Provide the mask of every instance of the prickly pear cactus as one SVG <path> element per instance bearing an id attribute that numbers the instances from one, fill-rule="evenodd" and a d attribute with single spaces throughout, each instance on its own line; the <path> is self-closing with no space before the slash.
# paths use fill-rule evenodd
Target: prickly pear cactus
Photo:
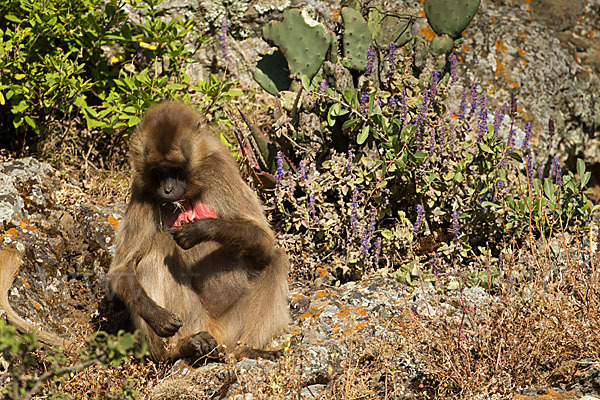
<path id="1" fill-rule="evenodd" d="M 452 50 L 454 46 L 454 39 L 444 33 L 443 35 L 436 35 L 431 42 L 429 50 L 435 56 L 439 56 L 443 54 L 449 54 Z"/>
<path id="2" fill-rule="evenodd" d="M 454 39 L 458 38 L 463 30 L 465 29 L 473 18 L 480 4 L 480 0 L 426 0 L 424 5 L 426 16 L 431 27 L 440 36 L 445 34 Z"/>
<path id="3" fill-rule="evenodd" d="M 253 74 L 254 79 L 268 92 L 276 96 L 280 91 L 289 89 L 291 81 L 289 74 L 289 68 L 286 60 L 282 53 L 278 50 L 272 54 L 268 54 L 258 61 L 256 68 Z"/>
<path id="4" fill-rule="evenodd" d="M 343 7 L 341 13 L 343 19 L 344 25 L 343 48 L 345 60 L 342 61 L 346 67 L 360 71 L 366 70 L 368 46 L 372 44 L 372 36 L 367 24 L 359 11 L 353 8 Z"/>
<path id="5" fill-rule="evenodd" d="M 409 16 L 402 16 L 380 11 L 376 8 L 372 8 L 369 12 L 368 19 L 368 26 L 370 31 L 374 38 L 376 44 L 381 48 L 387 47 L 393 42 L 398 48 L 403 46 L 412 39 L 413 18 Z"/>
<path id="6" fill-rule="evenodd" d="M 315 75 L 321 66 L 326 56 L 331 40 L 323 25 L 313 20 L 305 10 L 293 9 L 288 9 L 283 14 L 283 20 L 280 22 L 271 22 L 263 27 L 263 37 L 275 43 L 279 48 L 287 60 L 291 74 L 301 74 L 306 75 L 310 80 Z"/>

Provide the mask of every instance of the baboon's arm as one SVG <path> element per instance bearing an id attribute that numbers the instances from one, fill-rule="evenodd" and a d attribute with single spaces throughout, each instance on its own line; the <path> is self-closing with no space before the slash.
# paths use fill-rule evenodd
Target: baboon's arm
<path id="1" fill-rule="evenodd" d="M 227 248 L 231 251 L 252 259 L 262 265 L 269 263 L 273 256 L 274 248 L 274 239 L 272 235 L 254 222 L 242 219 L 234 220 L 227 220 L 215 218 L 204 218 L 194 222 L 183 225 L 179 228 L 170 229 L 176 242 L 184 249 L 188 249 L 199 243 L 206 241 L 216 241 Z"/>

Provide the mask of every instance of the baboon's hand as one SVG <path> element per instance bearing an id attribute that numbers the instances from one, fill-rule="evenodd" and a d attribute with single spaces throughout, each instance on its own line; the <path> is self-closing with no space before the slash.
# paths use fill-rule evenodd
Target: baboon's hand
<path id="1" fill-rule="evenodd" d="M 218 355 L 216 350 L 217 346 L 217 342 L 215 338 L 207 332 L 200 332 L 189 338 L 189 344 L 193 351 L 195 356 L 199 357 L 213 353 L 216 357 Z"/>
<path id="2" fill-rule="evenodd" d="M 180 247 L 186 250 L 191 248 L 197 244 L 212 238 L 211 232 L 213 231 L 215 218 L 204 218 L 202 219 L 191 223 L 183 224 L 178 228 L 170 228 L 169 231 L 172 235 L 174 239 Z"/>
<path id="3" fill-rule="evenodd" d="M 157 335 L 161 337 L 168 337 L 172 336 L 180 329 L 183 324 L 183 322 L 179 316 L 161 307 L 159 307 L 150 313 L 149 312 L 148 317 L 144 318 Z"/>

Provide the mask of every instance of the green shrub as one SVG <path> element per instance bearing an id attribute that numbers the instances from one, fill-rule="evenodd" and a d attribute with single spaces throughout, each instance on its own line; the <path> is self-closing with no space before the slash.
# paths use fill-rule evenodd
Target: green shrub
<path id="1" fill-rule="evenodd" d="M 122 143 L 116 134 L 127 135 L 140 120 L 141 114 L 151 105 L 166 98 L 179 98 L 189 103 L 191 96 L 205 94 L 204 106 L 212 105 L 240 92 L 230 90 L 233 81 L 221 82 L 213 76 L 210 82 L 193 82 L 186 71 L 186 65 L 193 62 L 192 55 L 207 39 L 193 32 L 195 21 L 176 18 L 166 21 L 159 3 L 163 0 L 146 0 L 126 2 L 95 0 L 80 0 L 73 2 L 59 0 L 39 1 L 1 0 L 0 7 L 3 11 L 0 24 L 0 123 L 7 140 L 14 140 L 17 133 L 28 140 L 35 142 L 53 134 L 70 134 L 69 139 L 81 148 L 80 155 L 93 154 Z M 131 20 L 129 10 L 137 8 L 139 22 Z M 91 134 L 84 135 L 77 133 L 86 128 Z"/>
<path id="2" fill-rule="evenodd" d="M 515 146 L 516 102 L 488 114 L 485 95 L 472 87 L 469 106 L 464 93 L 460 110 L 447 110 L 444 102 L 455 79 L 453 62 L 446 73 L 434 71 L 416 76 L 408 58 L 390 60 L 387 74 L 380 73 L 379 81 L 366 75 L 361 88 L 337 91 L 334 84 L 302 81 L 309 98 L 303 100 L 304 112 L 319 116 L 322 141 L 318 142 L 299 127 L 278 138 L 289 160 L 316 161 L 306 179 L 300 179 L 291 171 L 277 173 L 280 190 L 273 201 L 277 203 L 285 232 L 292 236 L 301 235 L 305 244 L 340 268 L 343 276 L 358 277 L 369 268 L 390 268 L 404 281 L 410 283 L 418 276 L 431 276 L 442 259 L 471 266 L 466 275 L 470 284 L 487 286 L 497 273 L 482 267 L 479 258 L 499 255 L 509 240 L 521 241 L 527 237 L 588 224 L 592 209 L 586 186 L 591 176 L 580 159 L 577 174 L 562 171 L 556 158 L 547 168 L 548 155 L 533 166 L 533 151 L 530 147 L 531 124 L 525 125 L 526 139 Z M 348 157 L 331 154 L 332 148 L 345 152 L 353 152 L 354 164 L 350 170 Z M 290 146 L 288 137 L 293 137 L 301 146 Z"/>
<path id="3" fill-rule="evenodd" d="M 13 399 L 29 398 L 39 392 L 46 384 L 54 398 L 66 398 L 62 393 L 52 392 L 61 376 L 83 369 L 94 364 L 116 367 L 126 360 L 131 358 L 142 359 L 148 354 L 146 344 L 140 341 L 136 333 L 132 334 L 121 331 L 116 335 L 109 335 L 103 332 L 98 332 L 88 340 L 87 347 L 82 351 L 76 364 L 72 364 L 64 353 L 59 350 L 48 350 L 43 354 L 39 352 L 40 344 L 37 340 L 35 333 L 18 334 L 16 328 L 0 317 L 0 352 L 8 368 L 0 378 L 3 382 L 0 391 L 6 398 Z M 131 382 L 126 382 L 119 392 L 113 398 L 137 398 L 137 394 L 131 387 Z"/>

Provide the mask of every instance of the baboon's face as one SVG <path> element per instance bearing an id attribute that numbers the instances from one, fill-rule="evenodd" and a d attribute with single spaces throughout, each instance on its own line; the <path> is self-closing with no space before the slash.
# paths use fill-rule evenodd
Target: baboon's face
<path id="1" fill-rule="evenodd" d="M 186 191 L 186 172 L 185 167 L 176 163 L 168 162 L 165 161 L 151 166 L 149 167 L 155 189 L 155 194 L 161 202 L 177 202 L 185 199 Z"/>

